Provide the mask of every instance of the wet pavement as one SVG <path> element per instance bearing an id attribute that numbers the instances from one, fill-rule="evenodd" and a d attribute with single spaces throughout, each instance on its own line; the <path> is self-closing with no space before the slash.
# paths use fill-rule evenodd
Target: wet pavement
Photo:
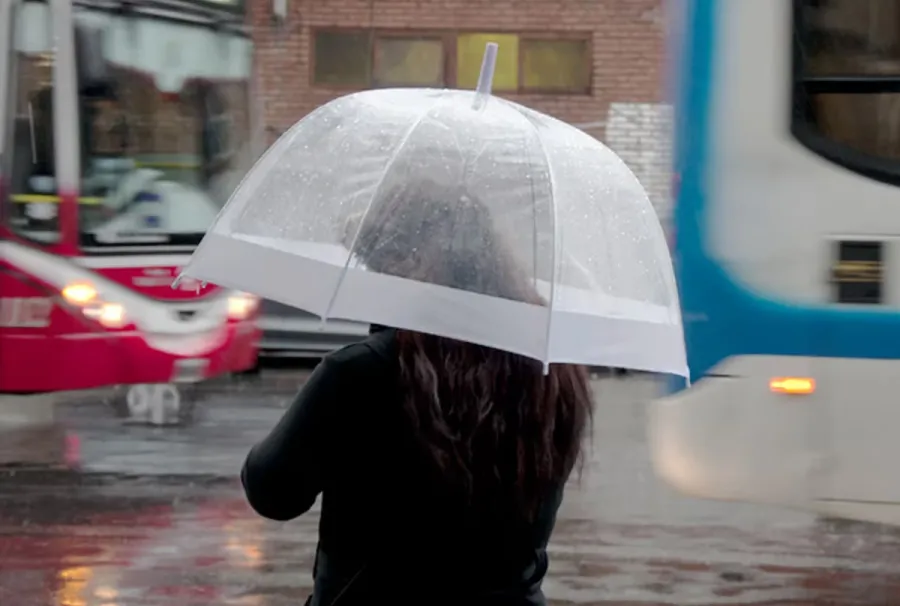
<path id="1" fill-rule="evenodd" d="M 78 469 L 19 468 L 0 472 L 0 606 L 180 606 L 207 605 L 274 606 L 302 604 L 309 591 L 317 525 L 315 512 L 286 525 L 261 521 L 245 506 L 235 474 L 249 445 L 264 434 L 278 418 L 290 397 L 272 389 L 248 388 L 225 394 L 209 391 L 197 405 L 194 422 L 182 427 L 156 428 L 125 423 L 97 396 L 80 397 L 60 408 L 60 426 L 28 433 L 0 434 L 0 448 L 30 448 L 44 457 L 67 461 Z M 697 501 L 681 497 L 660 484 L 652 475 L 643 437 L 644 403 L 655 389 L 651 378 L 597 380 L 598 407 L 590 459 L 580 482 L 570 488 L 551 549 L 551 571 L 544 589 L 554 605 L 835 605 L 900 605 L 900 531 L 864 524 L 822 522 L 804 514 L 766 507 Z"/>

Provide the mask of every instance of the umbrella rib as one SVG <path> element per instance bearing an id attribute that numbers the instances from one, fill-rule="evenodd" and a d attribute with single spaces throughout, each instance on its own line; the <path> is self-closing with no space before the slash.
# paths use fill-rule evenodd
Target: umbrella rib
<path id="1" fill-rule="evenodd" d="M 541 151 L 544 156 L 548 172 L 550 191 L 551 214 L 553 223 L 553 244 L 551 260 L 552 260 L 550 279 L 550 297 L 548 303 L 548 319 L 547 323 L 544 368 L 544 373 L 549 374 L 551 336 L 553 317 L 553 308 L 557 278 L 558 260 L 557 250 L 561 248 L 561 235 L 559 227 L 558 214 L 555 192 L 556 186 L 552 167 L 549 156 L 539 134 L 537 135 Z"/>
<path id="2" fill-rule="evenodd" d="M 371 198 L 360 220 L 350 245 L 347 258 L 336 285 L 321 320 L 323 324 L 328 318 L 342 286 L 350 265 L 358 239 L 369 213 L 390 169 L 414 132 L 436 105 L 436 104 L 426 108 L 410 126 L 386 163 L 385 168 L 375 187 Z"/>
<path id="3" fill-rule="evenodd" d="M 553 304 L 555 297 L 556 278 L 558 258 L 557 251 L 560 246 L 560 233 L 555 192 L 556 186 L 552 165 L 537 124 L 526 113 L 518 112 L 532 125 L 537 143 L 543 157 L 547 171 L 549 182 L 551 213 L 553 228 L 553 243 L 551 260 L 550 289 L 548 304 L 548 318 L 545 339 L 545 352 L 543 361 L 544 375 L 549 374 L 551 334 L 553 315 Z"/>

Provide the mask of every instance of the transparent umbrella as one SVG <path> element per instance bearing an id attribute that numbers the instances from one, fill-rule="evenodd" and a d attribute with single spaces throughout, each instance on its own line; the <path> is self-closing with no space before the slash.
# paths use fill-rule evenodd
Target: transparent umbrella
<path id="1" fill-rule="evenodd" d="M 514 352 L 544 362 L 582 363 L 687 375 L 679 304 L 668 247 L 654 209 L 638 180 L 617 155 L 586 133 L 548 116 L 489 94 L 495 46 L 488 45 L 479 90 L 381 89 L 347 95 L 320 107 L 292 127 L 264 155 L 236 189 L 181 275 L 249 292 L 329 318 L 340 318 L 435 334 Z"/>

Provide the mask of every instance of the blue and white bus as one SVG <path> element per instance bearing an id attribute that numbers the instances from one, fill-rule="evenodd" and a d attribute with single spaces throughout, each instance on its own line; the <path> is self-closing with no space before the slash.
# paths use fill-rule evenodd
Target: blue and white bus
<path id="1" fill-rule="evenodd" d="M 829 516 L 900 524 L 900 139 L 900 0 L 673 0 L 677 60 L 676 97 L 676 182 L 673 255 L 680 289 L 692 384 L 673 384 L 667 396 L 654 404 L 650 417 L 650 440 L 656 473 L 679 490 L 700 497 L 785 505 Z"/>

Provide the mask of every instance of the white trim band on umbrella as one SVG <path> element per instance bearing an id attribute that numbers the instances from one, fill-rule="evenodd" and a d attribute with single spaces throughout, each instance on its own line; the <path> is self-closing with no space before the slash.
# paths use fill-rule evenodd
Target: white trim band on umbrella
<path id="1" fill-rule="evenodd" d="M 384 325 L 433 334 L 506 350 L 543 362 L 622 367 L 687 376 L 682 326 L 676 321 L 662 322 L 660 313 L 618 316 L 596 315 L 554 308 L 549 347 L 544 329 L 548 320 L 548 309 L 542 306 L 498 298 L 373 272 L 350 265 L 332 305 L 329 317 Z M 184 271 L 184 275 L 226 287 L 245 291 L 320 315 L 324 314 L 344 269 L 346 250 L 337 245 L 294 242 L 234 234 L 226 235 L 209 232 Z M 303 255 L 292 249 L 303 248 Z"/>

